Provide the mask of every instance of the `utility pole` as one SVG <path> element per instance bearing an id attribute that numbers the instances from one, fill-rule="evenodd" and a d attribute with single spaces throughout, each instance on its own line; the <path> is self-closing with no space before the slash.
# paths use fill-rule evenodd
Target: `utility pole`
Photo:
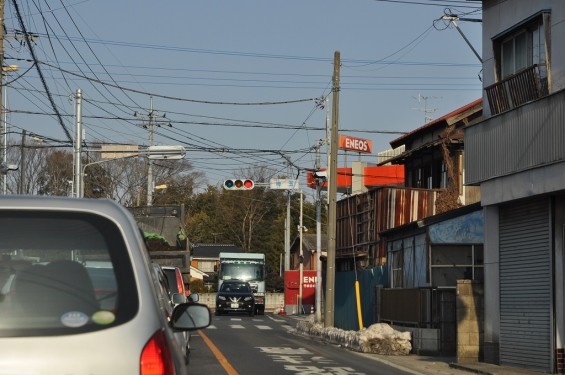
<path id="1" fill-rule="evenodd" d="M 322 292 L 321 288 L 322 282 L 322 274 L 321 251 L 321 183 L 323 182 L 316 178 L 316 265 L 315 304 L 315 318 L 316 322 L 321 322 L 321 308 Z M 320 170 L 320 148 L 324 141 L 325 140 L 320 140 L 316 146 L 316 162 L 315 169 Z"/>
<path id="2" fill-rule="evenodd" d="M 329 169 L 329 187 L 328 194 L 329 198 L 328 213 L 328 232 L 326 285 L 325 312 L 324 327 L 334 327 L 335 285 L 335 270 L 336 248 L 336 220 L 337 178 L 337 165 L 338 131 L 339 100 L 340 82 L 340 51 L 335 51 L 334 55 L 333 92 L 332 115 L 331 144 L 331 153 Z"/>
<path id="3" fill-rule="evenodd" d="M 327 165 L 327 176 L 328 188 L 329 186 L 329 181 L 330 179 L 329 170 L 331 162 L 331 151 L 329 151 L 330 147 L 330 137 L 331 131 L 330 131 L 329 108 L 329 96 L 326 96 L 325 100 L 326 118 L 326 137 L 325 141 L 326 141 L 327 162 L 326 167 Z M 326 198 L 326 204 L 329 204 L 329 193 Z"/>
<path id="4" fill-rule="evenodd" d="M 19 194 L 22 195 L 25 193 L 24 184 L 25 186 L 25 172 L 26 174 L 25 165 L 25 153 L 26 155 L 25 148 L 26 136 L 26 132 L 25 128 L 22 132 L 22 137 L 20 149 L 21 154 L 20 161 L 20 179 Z"/>
<path id="5" fill-rule="evenodd" d="M 154 140 L 153 141 L 154 133 L 155 118 L 159 117 L 154 110 L 153 105 L 153 97 L 150 97 L 150 110 L 148 115 L 140 115 L 136 113 L 133 116 L 145 118 L 148 122 L 149 138 L 149 147 L 153 146 Z M 154 163 L 152 159 L 148 159 L 147 187 L 147 206 L 151 206 L 152 204 L 154 186 L 153 177 L 153 163 Z M 164 115 L 161 117 L 165 117 Z"/>
<path id="6" fill-rule="evenodd" d="M 153 197 L 153 160 L 148 158 L 148 167 L 147 190 L 147 206 L 151 206 Z M 153 99 L 154 98 L 150 97 L 150 111 L 148 124 L 149 136 L 149 146 L 153 146 L 153 120 L 152 122 L 153 116 Z"/>
<path id="7" fill-rule="evenodd" d="M 75 98 L 76 102 L 76 129 L 74 151 L 74 164 L 75 168 L 74 175 L 73 188 L 75 197 L 79 198 L 84 196 L 84 184 L 83 180 L 81 160 L 82 146 L 83 137 L 82 136 L 82 94 L 80 89 L 77 89 Z"/>
<path id="8" fill-rule="evenodd" d="M 3 103 L 4 77 L 4 73 L 3 69 L 4 63 L 4 40 L 5 36 L 4 15 L 5 0 L 0 0 L 0 103 Z M 7 164 L 6 156 L 7 142 L 7 122 L 4 122 L 0 130 L 2 134 L 0 138 L 2 145 L 2 151 L 1 156 L 0 165 Z M 3 187 L 6 186 L 7 178 L 7 174 L 1 174 L 3 190 L 4 194 L 6 194 L 6 189 Z M 2 108 L 2 113 L 8 109 L 6 108 Z"/>
<path id="9" fill-rule="evenodd" d="M 304 260 L 303 253 L 303 233 L 304 229 L 303 222 L 303 192 L 304 191 L 300 190 L 300 205 L 299 230 L 299 291 L 298 312 L 299 316 L 303 311 L 303 258 Z"/>
<path id="10" fill-rule="evenodd" d="M 285 256 L 284 271 L 290 270 L 290 243 L 291 229 L 290 231 L 291 225 L 291 191 L 287 189 L 287 209 L 285 225 Z M 289 179 L 291 175 L 291 165 L 289 160 L 287 160 L 288 165 L 287 168 L 287 175 Z"/>

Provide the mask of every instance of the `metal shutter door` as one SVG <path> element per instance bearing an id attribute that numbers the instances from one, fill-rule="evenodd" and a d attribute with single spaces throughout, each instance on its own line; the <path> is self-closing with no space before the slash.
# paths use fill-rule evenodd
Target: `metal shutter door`
<path id="1" fill-rule="evenodd" d="M 528 368 L 546 372 L 552 372 L 553 349 L 552 340 L 552 272 L 549 203 L 548 199 L 539 199 L 509 206 L 500 206 L 500 246 L 499 250 L 500 262 L 500 365 Z"/>

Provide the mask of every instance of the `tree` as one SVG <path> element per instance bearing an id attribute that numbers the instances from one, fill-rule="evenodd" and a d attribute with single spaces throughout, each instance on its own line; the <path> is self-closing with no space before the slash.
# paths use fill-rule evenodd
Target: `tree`
<path id="1" fill-rule="evenodd" d="M 39 183 L 41 187 L 41 192 L 46 195 L 63 196 L 71 196 L 73 187 L 72 185 L 73 179 L 73 155 L 69 152 L 58 150 L 51 150 L 46 156 L 44 168 L 39 171 Z"/>
<path id="2" fill-rule="evenodd" d="M 220 204 L 220 193 L 217 187 L 209 185 L 205 192 L 195 195 L 186 204 L 186 218 L 185 227 L 187 232 L 187 236 L 190 242 L 197 243 L 214 243 L 216 238 L 215 234 L 221 233 L 224 234 L 225 230 L 222 216 L 218 216 L 216 208 Z M 226 236 L 224 243 L 234 243 L 231 239 Z"/>
<path id="3" fill-rule="evenodd" d="M 185 160 L 178 160 L 174 161 L 160 161 L 153 166 L 156 171 L 155 177 L 159 185 L 166 185 L 166 189 L 160 190 L 154 192 L 153 201 L 153 205 L 182 204 L 186 204 L 194 194 L 195 187 L 202 185 L 205 181 L 204 174 L 198 171 L 194 171 L 191 163 Z"/>
<path id="4" fill-rule="evenodd" d="M 7 193 L 12 194 L 16 194 L 22 192 L 25 194 L 45 194 L 43 187 L 42 176 L 38 172 L 45 169 L 48 155 L 53 152 L 52 148 L 26 143 L 23 148 L 21 144 L 10 142 L 7 152 L 7 158 L 10 164 L 16 164 L 20 168 L 16 171 L 10 171 L 7 175 Z M 24 157 L 23 162 L 23 169 L 22 166 L 22 152 Z"/>

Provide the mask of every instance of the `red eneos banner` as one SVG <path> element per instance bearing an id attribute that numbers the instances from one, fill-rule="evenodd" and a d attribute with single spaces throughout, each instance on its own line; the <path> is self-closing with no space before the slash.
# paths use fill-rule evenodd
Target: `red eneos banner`
<path id="1" fill-rule="evenodd" d="M 372 142 L 371 140 L 356 138 L 348 136 L 340 135 L 339 138 L 339 149 L 347 150 L 362 153 L 372 153 Z"/>

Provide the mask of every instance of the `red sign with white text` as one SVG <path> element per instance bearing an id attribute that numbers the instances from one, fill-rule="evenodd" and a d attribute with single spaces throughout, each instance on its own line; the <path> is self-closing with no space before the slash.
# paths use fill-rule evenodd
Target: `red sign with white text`
<path id="1" fill-rule="evenodd" d="M 339 138 L 339 149 L 348 150 L 357 152 L 362 153 L 372 153 L 372 142 L 371 140 L 356 138 L 348 136 L 340 135 Z"/>
<path id="2" fill-rule="evenodd" d="M 285 305 L 297 305 L 298 303 L 300 283 L 300 275 L 298 270 L 289 270 L 285 272 Z M 315 296 L 317 275 L 317 271 L 307 270 L 303 270 L 302 287 L 302 304 L 307 305 L 313 305 L 315 302 Z"/>

